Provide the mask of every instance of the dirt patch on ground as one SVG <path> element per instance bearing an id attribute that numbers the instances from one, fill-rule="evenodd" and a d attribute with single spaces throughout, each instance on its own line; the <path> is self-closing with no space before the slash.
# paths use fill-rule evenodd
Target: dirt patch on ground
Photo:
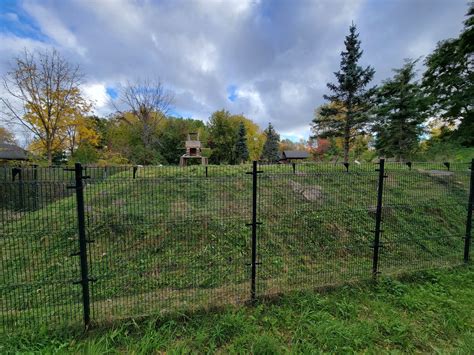
<path id="1" fill-rule="evenodd" d="M 190 204 L 187 202 L 183 200 L 179 200 L 171 202 L 170 207 L 170 211 L 174 211 L 172 213 L 178 214 L 181 213 L 187 213 L 191 212 L 192 209 Z"/>
<path id="2" fill-rule="evenodd" d="M 308 201 L 321 201 L 323 197 L 322 189 L 321 187 L 317 185 L 305 186 L 298 183 L 294 181 L 290 180 L 289 183 L 290 186 L 295 193 L 300 194 Z"/>
<path id="3" fill-rule="evenodd" d="M 454 174 L 453 172 L 445 170 L 427 170 L 419 169 L 418 171 L 421 173 L 426 174 L 432 177 L 436 177 L 451 176 Z"/>
<path id="4" fill-rule="evenodd" d="M 383 205 L 382 208 L 382 217 L 385 216 L 390 216 L 394 214 L 394 208 L 391 206 Z M 376 215 L 377 206 L 373 205 L 375 206 L 370 206 L 368 207 L 368 211 L 369 215 L 371 215 L 375 217 Z"/>

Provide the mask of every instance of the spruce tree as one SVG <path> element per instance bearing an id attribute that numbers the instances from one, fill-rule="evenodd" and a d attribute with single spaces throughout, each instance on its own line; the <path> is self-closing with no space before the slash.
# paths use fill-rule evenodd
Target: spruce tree
<path id="1" fill-rule="evenodd" d="M 376 99 L 376 105 L 374 109 L 374 123 L 373 130 L 376 135 L 376 142 L 375 146 L 378 152 L 382 155 L 395 157 L 399 161 L 409 158 L 418 146 L 419 138 L 423 131 L 422 124 L 426 118 L 426 100 L 422 92 L 421 87 L 415 80 L 415 70 L 416 60 L 407 60 L 404 66 L 399 69 L 394 69 L 395 74 L 393 78 L 384 81 L 382 86 L 377 90 Z"/>
<path id="2" fill-rule="evenodd" d="M 279 145 L 280 137 L 273 127 L 270 122 L 268 126 L 264 132 L 266 136 L 266 140 L 263 149 L 262 160 L 271 162 L 275 162 L 280 159 L 279 152 Z"/>
<path id="3" fill-rule="evenodd" d="M 345 51 L 341 52 L 340 70 L 334 73 L 337 81 L 336 83 L 328 83 L 327 86 L 332 93 L 328 95 L 324 95 L 324 99 L 328 101 L 328 104 L 322 106 L 317 112 L 316 116 L 313 120 L 312 130 L 321 138 L 332 137 L 342 137 L 344 142 L 344 162 L 348 162 L 349 158 L 349 150 L 354 138 L 362 133 L 368 119 L 367 113 L 369 108 L 370 98 L 374 92 L 374 88 L 366 89 L 375 74 L 375 70 L 369 66 L 363 68 L 358 64 L 363 52 L 360 47 L 359 35 L 356 31 L 356 26 L 352 24 L 349 30 L 349 34 L 345 39 Z"/>
<path id="4" fill-rule="evenodd" d="M 236 162 L 238 163 L 242 163 L 248 161 L 249 157 L 249 153 L 247 143 L 247 138 L 246 136 L 247 134 L 245 126 L 243 122 L 241 122 L 239 126 L 239 128 L 237 136 L 237 140 L 234 147 L 234 157 Z"/>

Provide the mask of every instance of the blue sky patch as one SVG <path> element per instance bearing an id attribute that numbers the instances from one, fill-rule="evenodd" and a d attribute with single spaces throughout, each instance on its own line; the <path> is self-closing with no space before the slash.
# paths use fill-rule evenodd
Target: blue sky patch
<path id="1" fill-rule="evenodd" d="M 295 135 L 287 134 L 281 134 L 281 139 L 287 139 L 295 143 L 299 142 L 301 138 L 301 137 Z M 307 137 L 304 138 L 307 139 L 309 138 L 309 133 Z M 307 134 L 304 134 L 305 137 Z"/>
<path id="2" fill-rule="evenodd" d="M 227 97 L 229 101 L 234 102 L 238 98 L 237 91 L 237 86 L 233 84 L 227 87 L 227 92 L 228 96 Z"/>
<path id="3" fill-rule="evenodd" d="M 42 42 L 49 42 L 49 37 L 42 33 L 41 30 L 35 20 L 21 8 L 17 1 L 3 0 L 0 9 L 0 32 L 11 34 L 21 38 L 28 38 Z"/>
<path id="4" fill-rule="evenodd" d="M 106 89 L 106 93 L 109 94 L 107 95 L 113 99 L 116 99 L 118 97 L 118 93 L 117 90 L 111 87 L 107 87 Z"/>
<path id="5" fill-rule="evenodd" d="M 181 118 L 185 116 L 179 111 L 174 108 L 170 108 L 168 112 L 168 115 L 175 117 Z"/>

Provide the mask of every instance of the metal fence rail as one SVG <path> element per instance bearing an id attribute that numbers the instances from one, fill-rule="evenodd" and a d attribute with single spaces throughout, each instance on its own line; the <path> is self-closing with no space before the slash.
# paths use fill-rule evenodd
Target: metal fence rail
<path id="1" fill-rule="evenodd" d="M 472 230 L 474 163 L 394 163 L 381 160 L 379 164 L 257 164 L 233 166 L 147 167 L 84 167 L 77 163 L 74 169 L 7 167 L 0 182 L 0 245 L 1 261 L 0 296 L 0 322 L 2 331 L 38 326 L 52 327 L 86 325 L 174 310 L 185 310 L 252 301 L 262 296 L 361 279 L 375 278 L 381 274 L 459 264 L 468 261 Z"/>

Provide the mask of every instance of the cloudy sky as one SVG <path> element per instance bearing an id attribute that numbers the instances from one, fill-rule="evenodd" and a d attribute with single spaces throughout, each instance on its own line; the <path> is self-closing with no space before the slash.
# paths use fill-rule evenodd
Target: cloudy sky
<path id="1" fill-rule="evenodd" d="M 332 72 L 338 70 L 340 52 L 351 21 L 357 23 L 364 52 L 361 64 L 372 65 L 376 70 L 375 84 L 391 75 L 391 68 L 400 66 L 405 58 L 415 58 L 428 54 L 435 46 L 437 41 L 455 36 L 460 32 L 467 7 L 466 0 L 35 0 L 0 0 L 0 75 L 6 72 L 12 57 L 25 48 L 55 47 L 71 61 L 79 64 L 86 75 L 85 94 L 95 102 L 97 114 L 110 113 L 109 98 L 115 95 L 122 82 L 139 78 L 159 78 L 175 95 L 173 111 L 175 115 L 206 120 L 213 111 L 224 108 L 234 113 L 242 113 L 265 127 L 270 120 L 283 136 L 295 140 L 309 135 L 309 125 L 315 107 L 323 103 L 322 95 L 326 92 L 326 82 L 334 80 Z"/>

